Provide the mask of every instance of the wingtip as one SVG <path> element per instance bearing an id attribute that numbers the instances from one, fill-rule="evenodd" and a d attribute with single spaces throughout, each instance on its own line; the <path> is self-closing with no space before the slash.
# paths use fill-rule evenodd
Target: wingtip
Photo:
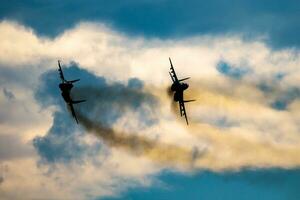
<path id="1" fill-rule="evenodd" d="M 58 65 L 60 69 L 61 67 L 61 62 L 62 61 L 58 60 Z"/>

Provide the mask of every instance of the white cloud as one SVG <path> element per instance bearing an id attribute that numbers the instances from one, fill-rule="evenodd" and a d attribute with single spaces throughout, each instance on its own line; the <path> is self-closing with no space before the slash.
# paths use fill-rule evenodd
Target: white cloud
<path id="1" fill-rule="evenodd" d="M 56 69 L 57 58 L 65 63 L 75 61 L 87 69 L 112 81 L 124 81 L 131 77 L 137 77 L 145 82 L 146 89 L 158 96 L 161 101 L 158 124 L 138 133 L 141 135 L 153 138 L 158 137 L 160 141 L 177 146 L 184 149 L 179 151 L 182 157 L 162 166 L 158 161 L 170 161 L 174 154 L 162 153 L 162 149 L 148 152 L 145 157 L 137 157 L 122 149 L 112 148 L 109 157 L 105 158 L 100 155 L 95 161 L 103 161 L 100 165 L 88 159 L 84 165 L 72 163 L 72 167 L 58 164 L 51 175 L 45 176 L 43 167 L 37 167 L 38 156 L 34 153 L 28 158 L 21 158 L 3 161 L 8 164 L 9 172 L 1 184 L 0 192 L 4 198 L 38 198 L 46 196 L 50 198 L 85 198 L 89 195 L 95 196 L 114 195 L 123 190 L 131 184 L 149 185 L 148 176 L 157 172 L 166 167 L 175 168 L 179 170 L 201 169 L 220 170 L 236 170 L 245 167 L 278 167 L 291 168 L 300 166 L 300 146 L 298 101 L 293 102 L 286 111 L 278 111 L 270 108 L 269 104 L 277 94 L 265 94 L 255 86 L 262 81 L 273 83 L 276 74 L 286 74 L 274 92 L 280 94 L 290 87 L 298 85 L 300 74 L 299 68 L 300 60 L 299 53 L 289 49 L 277 51 L 270 49 L 260 41 L 244 41 L 237 36 L 197 37 L 179 40 L 160 40 L 128 37 L 109 29 L 103 25 L 92 23 L 81 23 L 53 39 L 39 37 L 31 29 L 10 21 L 1 21 L 0 26 L 0 58 L 1 68 L 24 69 L 24 80 L 0 85 L 10 90 L 16 97 L 12 102 L 0 95 L 1 113 L 5 114 L 0 124 L 2 132 L 14 134 L 21 138 L 23 145 L 30 145 L 31 139 L 37 135 L 45 134 L 51 124 L 53 108 L 42 111 L 33 98 L 33 91 L 38 85 L 38 75 L 49 69 Z M 172 111 L 170 100 L 165 91 L 170 82 L 168 73 L 169 65 L 168 56 L 172 58 L 178 76 L 182 77 L 191 76 L 190 89 L 186 94 L 187 98 L 197 98 L 196 102 L 186 105 L 191 125 L 186 127 L 183 119 L 177 120 L 177 114 Z M 247 67 L 252 71 L 241 80 L 231 80 L 219 74 L 215 67 L 221 59 L 236 67 Z M 130 125 L 130 129 L 134 128 L 136 123 L 125 121 L 137 116 L 133 113 L 129 113 L 116 124 L 116 129 L 123 129 L 125 124 Z M 192 149 L 196 145 L 203 152 L 194 163 L 182 162 L 187 156 L 192 156 Z M 28 169 L 27 173 L 21 172 L 24 168 Z M 222 127 L 219 123 L 228 123 Z M 97 140 L 93 137 L 86 140 Z"/>

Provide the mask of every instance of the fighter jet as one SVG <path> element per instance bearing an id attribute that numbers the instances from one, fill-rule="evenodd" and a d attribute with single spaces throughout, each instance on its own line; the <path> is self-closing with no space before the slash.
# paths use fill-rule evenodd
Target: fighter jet
<path id="1" fill-rule="evenodd" d="M 71 111 L 72 116 L 74 117 L 78 125 L 78 119 L 77 119 L 73 105 L 74 104 L 76 104 L 87 101 L 85 100 L 78 100 L 76 101 L 72 100 L 71 96 L 70 95 L 71 90 L 73 87 L 73 83 L 78 81 L 81 79 L 79 79 L 68 81 L 64 78 L 63 72 L 61 66 L 60 60 L 58 60 L 58 65 L 59 69 L 58 69 L 61 80 L 61 82 L 59 85 L 60 91 L 61 89 L 61 94 L 64 100 L 67 104 Z"/>
<path id="2" fill-rule="evenodd" d="M 185 105 L 184 103 L 190 102 L 196 100 L 184 100 L 183 93 L 183 92 L 190 86 L 186 83 L 181 82 L 188 79 L 191 77 L 180 79 L 178 79 L 173 66 L 171 59 L 169 57 L 170 65 L 171 65 L 169 74 L 170 74 L 172 81 L 171 89 L 174 93 L 174 101 L 179 103 L 179 105 L 180 115 L 185 117 L 187 125 L 188 125 L 188 119 L 186 114 Z"/>

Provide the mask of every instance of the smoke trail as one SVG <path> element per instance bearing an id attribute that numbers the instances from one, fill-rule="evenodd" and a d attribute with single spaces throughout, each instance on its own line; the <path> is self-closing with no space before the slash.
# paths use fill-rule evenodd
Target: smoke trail
<path id="1" fill-rule="evenodd" d="M 85 99 L 88 101 L 79 105 L 78 104 L 78 108 L 91 119 L 95 119 L 92 121 L 97 121 L 106 127 L 110 127 L 120 118 L 129 111 L 131 111 L 137 114 L 137 118 L 139 121 L 139 127 L 147 127 L 152 125 L 156 123 L 158 119 L 156 114 L 158 106 L 156 105 L 160 102 L 151 94 L 144 91 L 140 88 L 133 88 L 119 83 L 109 84 L 104 84 L 100 85 L 96 86 L 87 86 L 74 88 L 74 99 Z"/>
<path id="2" fill-rule="evenodd" d="M 173 96 L 174 92 L 171 90 L 171 86 L 168 86 L 166 90 L 167 95 L 169 99 L 168 99 L 170 102 L 170 106 L 171 110 L 174 114 L 178 115 L 179 111 L 178 109 L 178 105 L 177 105 L 178 103 L 173 100 Z"/>
<path id="3" fill-rule="evenodd" d="M 137 118 L 127 120 L 130 122 L 138 121 L 134 125 L 136 129 L 141 130 L 154 125 L 158 122 L 159 110 L 160 109 L 159 100 L 153 93 L 155 93 L 151 87 L 149 91 L 144 88 L 143 82 L 135 78 L 129 79 L 127 83 L 116 82 L 108 83 L 104 77 L 98 77 L 81 68 L 75 67 L 71 67 L 67 69 L 72 72 L 74 77 L 80 77 L 81 81 L 71 91 L 72 99 L 77 100 L 88 100 L 84 103 L 73 105 L 80 124 L 89 132 L 94 134 L 106 144 L 110 147 L 118 148 L 138 156 L 146 157 L 154 161 L 158 164 L 166 165 L 171 167 L 180 166 L 190 167 L 197 158 L 199 154 L 197 149 L 191 147 L 190 149 L 169 144 L 165 144 L 159 141 L 150 139 L 136 134 L 126 134 L 122 132 L 117 132 L 112 128 L 116 122 L 128 113 L 133 113 Z M 65 146 L 57 145 L 55 142 L 62 139 L 67 141 L 73 130 L 66 132 L 69 127 L 73 127 L 69 124 L 61 124 L 56 115 L 54 122 L 53 127 L 58 126 L 59 128 L 52 129 L 49 133 L 49 137 L 44 137 L 37 141 L 40 147 L 48 148 L 49 138 L 51 138 L 50 148 L 54 151 L 58 147 L 65 150 Z M 36 95 L 41 102 L 45 102 L 51 104 L 63 106 L 62 110 L 65 110 L 64 103 L 59 104 L 55 95 L 57 90 L 57 80 L 55 79 L 48 81 L 48 79 L 43 79 L 42 86 Z M 56 72 L 52 71 L 44 77 L 57 77 Z M 77 144 L 76 140 L 71 142 L 72 145 Z M 49 82 L 52 84 L 49 89 Z M 62 129 L 66 134 L 62 134 Z M 74 123 L 73 118 L 70 122 Z M 50 103 L 49 99 L 53 100 Z"/>
<path id="4" fill-rule="evenodd" d="M 181 147 L 169 144 L 165 144 L 155 140 L 148 139 L 148 138 L 136 135 L 127 135 L 123 133 L 114 131 L 112 128 L 104 127 L 101 123 L 93 121 L 80 112 L 78 112 L 78 118 L 82 126 L 89 132 L 94 134 L 105 142 L 108 146 L 123 149 L 137 156 L 144 156 L 163 165 L 172 166 L 193 167 L 193 164 L 199 156 L 199 150 L 195 147 L 189 150 Z"/>
<path id="5" fill-rule="evenodd" d="M 171 86 L 168 86 L 166 90 L 169 97 L 172 98 L 173 97 L 173 93 L 171 89 Z"/>

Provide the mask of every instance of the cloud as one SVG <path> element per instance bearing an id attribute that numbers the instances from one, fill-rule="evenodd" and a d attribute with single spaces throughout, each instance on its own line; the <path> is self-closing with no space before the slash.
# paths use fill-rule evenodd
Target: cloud
<path id="1" fill-rule="evenodd" d="M 115 131 L 110 128 L 106 128 L 100 123 L 89 119 L 80 113 L 79 114 L 79 118 L 86 130 L 93 133 L 111 147 L 120 148 L 125 150 L 138 156 L 144 156 L 156 162 L 160 165 L 169 167 L 180 166 L 180 165 L 186 168 L 193 168 L 193 164 L 198 158 L 199 154 L 199 150 L 195 147 L 191 150 L 187 149 L 177 146 L 168 144 L 141 136 L 137 136 L 137 134 L 126 135 L 126 134 Z"/>
<path id="2" fill-rule="evenodd" d="M 96 23 L 81 23 L 54 38 L 41 37 L 28 27 L 7 21 L 0 23 L 1 36 L 0 57 L 1 81 L 1 90 L 7 87 L 15 96 L 14 102 L 7 100 L 4 94 L 0 95 L 1 113 L 1 130 L 5 133 L 14 134 L 25 144 L 30 145 L 34 144 L 36 152 L 25 158 L 21 156 L 6 160 L 10 167 L 10 176 L 1 184 L 2 192 L 10 199 L 24 196 L 13 192 L 18 190 L 28 194 L 39 194 L 35 197 L 47 196 L 57 198 L 62 196 L 83 198 L 118 194 L 131 186 L 151 184 L 153 176 L 165 169 L 186 171 L 207 169 L 213 171 L 242 170 L 249 167 L 258 168 L 278 167 L 283 168 L 294 168 L 299 167 L 299 99 L 294 93 L 299 86 L 299 52 L 290 49 L 280 50 L 271 49 L 261 41 L 245 41 L 239 36 L 200 36 L 178 40 L 173 39 L 165 40 L 129 37 Z M 185 98 L 194 98 L 198 100 L 185 106 L 191 123 L 188 127 L 177 113 L 171 112 L 170 104 L 172 100 L 165 90 L 170 85 L 168 56 L 171 57 L 178 77 L 192 76 L 189 82 L 190 87 L 185 94 Z M 97 123 L 86 127 L 77 126 L 68 112 L 57 85 L 60 81 L 56 70 L 58 58 L 63 60 L 66 79 L 81 78 L 72 91 L 73 99 L 84 99 L 88 101 L 75 106 L 75 110 Z M 231 77 L 232 73 L 224 76 L 218 70 L 218 65 L 221 61 L 229 66 L 229 73 L 233 69 L 246 67 L 252 73 L 245 73 L 237 79 Z M 275 109 L 271 103 L 284 97 L 285 109 Z M 182 159 L 186 163 L 194 160 L 190 168 L 178 167 L 178 160 Z M 102 130 L 115 132 L 110 137 L 102 136 Z M 31 169 L 29 175 L 22 172 L 21 166 Z M 144 144 L 145 148 L 141 151 L 134 148 Z M 36 165 L 42 157 L 42 164 Z M 139 141 L 133 146 L 132 141 Z M 34 142 L 26 144 L 34 138 Z"/>
<path id="3" fill-rule="evenodd" d="M 298 169 L 290 170 L 286 170 L 274 168 L 275 169 L 249 169 L 239 172 L 214 173 L 209 171 L 205 171 L 193 174 L 194 176 L 178 173 L 163 172 L 160 176 L 161 183 L 155 184 L 150 188 L 145 189 L 141 188 L 133 188 L 126 192 L 123 196 L 119 197 L 105 198 L 110 200 L 129 199 L 138 199 L 142 197 L 146 200 L 150 200 L 154 195 L 156 199 L 164 199 L 167 197 L 171 199 L 184 199 L 182 198 L 193 199 L 195 198 L 200 199 L 204 198 L 211 199 L 218 199 L 222 196 L 222 199 L 242 199 L 244 200 L 257 199 L 261 200 L 266 199 L 288 199 L 295 200 L 299 198 L 298 186 L 299 184 L 299 176 L 300 174 Z M 244 192 L 234 193 L 237 189 Z"/>
<path id="4" fill-rule="evenodd" d="M 223 74 L 232 78 L 239 79 L 243 77 L 246 73 L 249 73 L 249 69 L 246 68 L 242 68 L 234 67 L 231 66 L 225 62 L 220 61 L 217 66 L 217 70 L 222 74 Z"/>
<path id="5" fill-rule="evenodd" d="M 158 103 L 157 99 L 152 95 L 143 91 L 143 84 L 139 79 L 135 78 L 129 80 L 127 85 L 119 83 L 107 83 L 104 77 L 97 77 L 85 70 L 77 66 L 76 63 L 71 63 L 71 66 L 64 68 L 64 74 L 69 76 L 81 78 L 81 84 L 72 89 L 72 95 L 74 99 L 88 99 L 84 104 L 74 106 L 80 123 L 87 131 L 93 133 L 109 146 L 123 149 L 137 156 L 144 156 L 158 163 L 172 167 L 177 165 L 186 167 L 190 167 L 197 158 L 199 154 L 199 150 L 189 148 L 185 149 L 179 146 L 161 143 L 158 138 L 152 139 L 133 133 L 129 135 L 117 131 L 112 128 L 122 116 L 131 111 L 139 113 L 136 118 L 130 118 L 130 124 L 133 125 L 132 121 L 136 121 L 137 125 L 129 128 L 129 130 L 142 130 L 157 123 L 156 115 Z M 60 96 L 58 96 L 58 76 L 57 72 L 52 70 L 43 74 L 40 78 L 41 82 L 35 96 L 38 101 L 44 106 L 54 105 L 59 107 L 59 111 L 54 113 L 54 118 L 53 125 L 45 136 L 34 138 L 33 144 L 44 162 L 52 163 L 61 162 L 79 161 L 86 156 L 93 157 L 101 153 L 99 144 L 91 146 L 84 144 L 80 139 L 83 133 L 68 113 Z M 123 129 L 128 128 L 126 125 Z"/>
<path id="6" fill-rule="evenodd" d="M 15 134 L 5 134 L 1 133 L 0 136 L 0 151 L 0 162 L 3 161 L 14 159 L 22 158 L 26 157 L 30 157 L 33 153 L 33 151 L 34 151 L 32 147 L 26 144 Z"/>
<path id="7" fill-rule="evenodd" d="M 13 93 L 5 88 L 3 90 L 4 95 L 10 100 L 16 99 L 15 98 L 15 97 Z"/>
<path id="8" fill-rule="evenodd" d="M 142 105 L 148 102 L 149 106 L 153 107 L 156 103 L 155 98 L 149 94 L 142 92 L 143 85 L 141 81 L 136 79 L 130 79 L 127 86 L 119 83 L 108 84 L 104 77 L 98 77 L 79 67 L 75 63 L 71 63 L 70 67 L 64 69 L 65 78 L 72 76 L 81 78 L 81 83 L 76 83 L 72 93 L 73 99 L 87 99 L 87 102 L 79 105 L 74 105 L 76 111 L 82 110 L 94 118 L 94 123 L 101 123 L 107 127 L 110 127 L 125 113 L 127 108 L 139 111 L 144 112 Z M 39 86 L 34 96 L 42 106 L 47 107 L 52 105 L 57 106 L 59 110 L 54 113 L 54 119 L 53 124 L 48 133 L 42 137 L 36 137 L 33 142 L 34 146 L 45 161 L 51 162 L 68 161 L 80 158 L 85 154 L 91 154 L 90 157 L 99 152 L 99 145 L 89 146 L 83 143 L 78 139 L 83 133 L 74 121 L 66 108 L 65 103 L 61 97 L 58 86 L 59 82 L 59 77 L 57 71 L 52 70 L 45 73 L 41 76 Z M 147 126 L 155 123 L 155 120 L 149 112 L 147 116 L 140 115 L 140 127 L 144 122 Z M 108 132 L 113 132 L 112 129 L 108 129 Z"/>
<path id="9" fill-rule="evenodd" d="M 76 130 L 73 119 L 71 119 L 69 115 L 62 112 L 56 112 L 54 115 L 54 121 L 52 126 L 48 132 L 45 136 L 38 136 L 33 139 L 33 145 L 36 150 L 39 154 L 41 158 L 41 163 L 73 162 L 72 161 L 78 162 L 82 162 L 86 156 L 92 157 L 100 153 L 100 148 L 99 144 L 87 144 L 82 138 L 82 133 Z"/>
<path id="10" fill-rule="evenodd" d="M 300 97 L 300 92 L 299 88 L 293 87 L 294 88 L 290 88 L 285 91 L 284 91 L 280 94 L 277 95 L 275 101 L 270 105 L 274 108 L 278 110 L 286 110 L 289 104 Z"/>
<path id="11" fill-rule="evenodd" d="M 300 150 L 294 145 L 299 143 L 299 138 L 296 133 L 296 129 L 295 125 L 289 121 L 289 114 L 285 113 L 277 113 L 277 111 L 263 104 L 269 98 L 266 96 L 253 102 L 244 101 L 240 96 L 240 86 L 244 91 L 248 88 L 254 92 L 263 94 L 261 90 L 254 85 L 248 85 L 241 82 L 239 87 L 235 86 L 234 90 L 230 91 L 230 96 L 223 96 L 206 87 L 206 93 L 202 90 L 193 89 L 192 94 L 196 95 L 201 93 L 200 100 L 191 106 L 199 109 L 199 104 L 203 109 L 205 105 L 209 108 L 216 102 L 220 102 L 218 109 L 225 109 L 221 119 L 231 120 L 231 125 L 226 127 L 222 124 L 214 123 L 210 118 L 206 123 L 213 125 L 212 127 L 204 125 L 201 122 L 191 128 L 190 133 L 200 135 L 199 141 L 202 147 L 202 142 L 208 146 L 208 150 L 200 159 L 195 162 L 195 168 L 208 168 L 212 170 L 238 169 L 251 166 L 255 167 L 276 166 L 287 167 L 298 166 L 300 161 L 296 158 Z M 115 132 L 110 127 L 117 122 L 120 113 L 127 112 L 123 108 L 129 107 L 136 108 L 142 108 L 140 103 L 144 103 L 151 99 L 151 95 L 146 98 L 142 98 L 134 93 L 136 91 L 118 84 L 109 87 L 108 91 L 101 83 L 98 87 L 78 86 L 78 89 L 74 88 L 74 96 L 78 99 L 82 99 L 86 96 L 90 96 L 91 102 L 83 105 L 78 108 L 78 116 L 84 126 L 87 130 L 95 133 L 111 147 L 123 148 L 129 152 L 139 155 L 153 156 L 151 152 L 155 152 L 154 155 L 164 155 L 167 157 L 154 157 L 154 160 L 159 160 L 160 162 L 179 163 L 172 155 L 168 156 L 169 148 L 173 152 L 177 152 L 178 159 L 185 159 L 192 164 L 192 152 L 187 150 L 181 150 L 175 146 L 176 151 L 173 151 L 171 147 L 161 148 L 163 145 L 155 143 L 141 136 L 127 136 L 122 133 Z M 223 158 L 221 164 L 215 156 L 219 154 L 209 148 L 218 149 L 218 153 L 225 147 L 218 142 L 223 137 L 226 141 L 226 137 L 230 138 L 228 156 Z M 232 163 L 232 158 L 237 152 L 241 152 L 240 145 L 247 149 L 254 149 L 261 152 L 259 157 L 255 154 L 244 155 Z M 278 126 L 278 119 L 286 124 L 282 127 Z M 128 128 L 134 130 L 144 128 L 139 126 L 135 126 Z M 218 113 L 211 115 L 212 111 L 207 114 L 218 119 Z M 269 130 L 268 126 L 279 127 L 274 130 Z M 214 89 L 229 91 L 226 87 Z M 285 136 L 280 133 L 288 131 L 292 131 Z M 261 112 L 260 116 L 254 117 L 257 111 Z M 89 84 L 94 82 L 93 78 L 89 78 Z M 139 124 L 143 122 L 143 118 L 139 117 Z M 119 126 L 116 128 L 126 129 L 126 126 Z M 108 115 L 106 109 L 108 106 L 110 110 Z M 197 120 L 197 115 L 193 114 L 193 118 Z M 202 112 L 198 112 L 198 116 L 202 116 Z M 284 153 L 290 156 L 283 157 Z M 271 157 L 271 160 L 267 160 L 266 157 Z M 104 100 L 111 97 L 114 99 Z M 85 76 L 84 73 L 78 77 Z M 135 101 L 141 102 L 137 105 Z M 187 151 L 182 154 L 178 152 Z M 231 82 L 225 79 L 226 83 Z M 132 117 L 130 121 L 135 121 Z M 263 132 L 268 130 L 268 134 Z M 167 102 L 163 102 L 162 106 Z M 223 134 L 227 136 L 219 136 Z M 41 95 L 45 97 L 48 95 Z"/>
<path id="12" fill-rule="evenodd" d="M 124 32 L 128 35 L 140 36 L 169 39 L 170 38 L 184 38 L 196 35 L 224 35 L 235 34 L 242 35 L 246 38 L 255 38 L 264 35 L 267 37 L 266 41 L 274 47 L 285 48 L 295 47 L 298 48 L 300 43 L 299 36 L 299 22 L 298 24 L 299 13 L 296 8 L 299 7 L 299 2 L 295 0 L 289 0 L 288 2 L 272 1 L 247 0 L 238 2 L 234 1 L 221 2 L 216 0 L 210 1 L 190 1 L 187 5 L 184 1 L 178 0 L 174 1 L 166 0 L 149 1 L 147 0 L 142 1 L 132 0 L 126 2 L 120 1 L 109 2 L 91 0 L 83 2 L 77 0 L 69 4 L 59 1 L 55 1 L 39 3 L 31 0 L 27 0 L 26 3 L 18 3 L 11 1 L 3 3 L 0 13 L 0 18 L 3 19 L 15 20 L 33 28 L 39 34 L 50 36 L 54 37 L 71 28 L 81 21 L 91 21 L 109 24 L 115 29 Z M 47 26 L 43 25 L 47 22 Z"/>

